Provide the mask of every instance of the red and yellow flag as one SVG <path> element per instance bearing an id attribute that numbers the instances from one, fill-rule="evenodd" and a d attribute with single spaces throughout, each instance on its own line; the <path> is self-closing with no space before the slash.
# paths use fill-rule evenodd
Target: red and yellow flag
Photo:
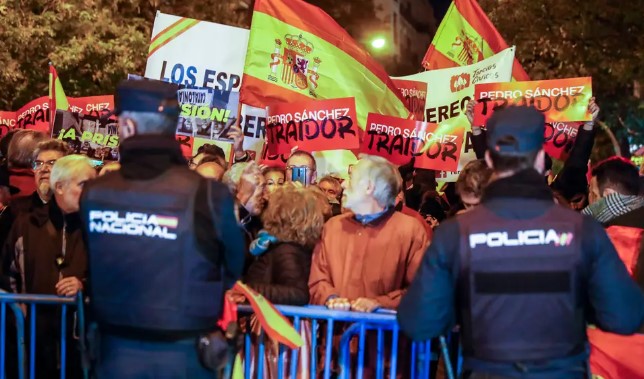
<path id="1" fill-rule="evenodd" d="M 490 57 L 507 48 L 507 44 L 479 5 L 476 0 L 453 0 L 435 35 L 433 40 L 423 60 L 422 64 L 425 69 L 430 70 L 469 65 Z M 528 81 L 529 77 L 515 57 L 512 75 L 514 81 Z"/>
<path id="2" fill-rule="evenodd" d="M 56 110 L 62 110 L 66 111 L 69 110 L 69 102 L 65 94 L 61 83 L 56 70 L 54 66 L 50 62 L 49 67 L 49 106 L 50 118 L 49 120 L 50 128 L 53 128 L 54 120 L 55 120 Z"/>
<path id="3" fill-rule="evenodd" d="M 67 111 L 69 108 L 69 102 L 65 94 L 61 83 L 55 68 L 51 63 L 49 66 L 50 75 L 49 73 L 49 95 L 50 103 L 54 112 L 58 109 Z"/>
<path id="4" fill-rule="evenodd" d="M 238 280 L 233 288 L 243 294 L 249 302 L 255 313 L 262 327 L 270 338 L 289 347 L 293 349 L 303 346 L 302 338 L 289 321 L 267 300 L 260 294 L 257 293 Z"/>
<path id="5" fill-rule="evenodd" d="M 407 118 L 409 113 L 399 92 L 384 69 L 339 25 L 324 11 L 301 0 L 256 0 L 254 9 L 240 98 L 242 103 L 262 108 L 274 102 L 300 102 L 304 100 L 355 97 L 358 123 L 364 130 L 368 112 Z"/>

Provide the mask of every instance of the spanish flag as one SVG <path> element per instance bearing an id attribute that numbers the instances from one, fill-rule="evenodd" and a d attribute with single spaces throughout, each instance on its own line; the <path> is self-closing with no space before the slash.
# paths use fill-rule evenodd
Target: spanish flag
<path id="1" fill-rule="evenodd" d="M 476 0 L 453 0 L 435 35 L 433 40 L 423 60 L 422 64 L 425 69 L 430 70 L 469 65 L 490 57 L 509 47 L 477 2 Z M 529 77 L 515 57 L 512 75 L 514 81 L 528 81 Z"/>
<path id="2" fill-rule="evenodd" d="M 55 67 L 50 62 L 49 67 L 49 98 L 50 120 L 50 125 L 54 126 L 53 125 L 55 117 L 56 110 L 69 110 L 69 103 L 67 98 L 62 87 L 60 80 L 56 71 Z"/>
<path id="3" fill-rule="evenodd" d="M 69 103 L 65 94 L 61 83 L 55 68 L 51 63 L 49 66 L 50 71 L 49 80 L 49 98 L 54 109 L 67 110 L 69 109 Z"/>
<path id="4" fill-rule="evenodd" d="M 407 118 L 409 114 L 399 92 L 384 69 L 338 24 L 322 10 L 301 0 L 256 0 L 254 8 L 240 97 L 242 103 L 262 108 L 273 102 L 294 102 L 313 99 L 326 99 L 355 97 L 358 122 L 361 128 L 365 128 L 368 112 Z"/>

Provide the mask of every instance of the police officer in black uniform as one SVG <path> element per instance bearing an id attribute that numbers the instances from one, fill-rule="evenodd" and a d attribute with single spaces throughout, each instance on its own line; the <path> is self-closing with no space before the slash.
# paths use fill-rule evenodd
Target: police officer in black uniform
<path id="1" fill-rule="evenodd" d="M 633 334 L 644 322 L 644 295 L 630 277 L 601 225 L 590 218 L 555 204 L 551 192 L 543 181 L 544 155 L 544 116 L 532 107 L 510 107 L 494 113 L 488 124 L 486 161 L 494 170 L 493 180 L 484 193 L 482 205 L 439 226 L 416 276 L 398 309 L 398 320 L 403 331 L 415 340 L 425 340 L 449 333 L 456 323 L 461 327 L 464 378 L 578 379 L 588 377 L 586 325 L 591 323 L 604 330 L 620 334 Z"/>
<path id="2" fill-rule="evenodd" d="M 119 117 L 121 168 L 87 184 L 81 198 L 81 210 L 88 247 L 89 265 L 89 292 L 93 314 L 97 321 L 100 337 L 97 377 L 127 379 L 150 378 L 212 378 L 214 374 L 200 363 L 197 352 L 197 340 L 202 334 L 214 331 L 222 310 L 224 293 L 242 274 L 245 247 L 243 238 L 234 216 L 232 196 L 223 184 L 207 180 L 190 170 L 174 137 L 179 113 L 177 86 L 168 83 L 151 81 L 127 81 L 118 86 L 116 97 L 116 112 Z"/>

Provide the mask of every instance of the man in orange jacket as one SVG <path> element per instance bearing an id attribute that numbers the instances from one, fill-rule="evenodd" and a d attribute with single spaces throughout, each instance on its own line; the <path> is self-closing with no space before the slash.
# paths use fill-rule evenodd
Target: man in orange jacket
<path id="1" fill-rule="evenodd" d="M 613 157 L 596 165 L 592 171 L 589 193 L 591 204 L 581 213 L 591 215 L 605 226 L 607 233 L 630 274 L 644 290 L 644 228 L 644 199 L 640 195 L 638 169 L 625 158 Z M 592 373 L 604 379 L 617 379 L 621 378 L 644 379 L 644 361 L 640 358 L 644 357 L 644 335 L 622 336 L 590 328 L 587 332 L 592 349 L 590 359 Z"/>

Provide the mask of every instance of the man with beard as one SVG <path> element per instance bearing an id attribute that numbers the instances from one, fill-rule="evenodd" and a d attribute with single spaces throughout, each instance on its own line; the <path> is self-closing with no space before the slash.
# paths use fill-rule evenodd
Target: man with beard
<path id="1" fill-rule="evenodd" d="M 34 175 L 36 191 L 30 195 L 16 198 L 11 201 L 9 206 L 0 216 L 0 242 L 4 244 L 4 242 L 15 220 L 20 213 L 32 211 L 41 208 L 48 203 L 52 195 L 49 182 L 51 170 L 55 162 L 64 156 L 68 155 L 69 150 L 67 144 L 61 140 L 53 139 L 48 139 L 38 143 L 33 154 L 32 164 L 32 168 Z"/>

